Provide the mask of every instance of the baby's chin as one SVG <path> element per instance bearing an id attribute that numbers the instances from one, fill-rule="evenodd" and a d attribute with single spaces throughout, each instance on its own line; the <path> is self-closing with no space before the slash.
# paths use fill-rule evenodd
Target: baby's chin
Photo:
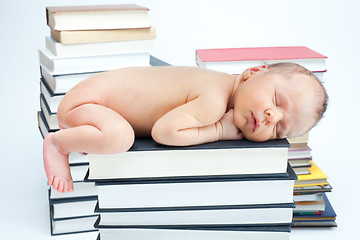
<path id="1" fill-rule="evenodd" d="M 256 142 L 262 142 L 270 140 L 270 138 L 265 136 L 260 135 L 262 134 L 246 133 L 242 132 L 244 136 L 244 138 L 246 138 L 248 140 Z"/>

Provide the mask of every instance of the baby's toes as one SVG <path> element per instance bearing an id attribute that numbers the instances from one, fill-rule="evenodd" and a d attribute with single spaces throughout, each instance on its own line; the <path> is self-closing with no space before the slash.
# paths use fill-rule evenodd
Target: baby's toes
<path id="1" fill-rule="evenodd" d="M 48 177 L 48 183 L 51 187 L 53 185 L 54 179 L 56 177 L 52 176 L 50 177 Z"/>
<path id="2" fill-rule="evenodd" d="M 68 181 L 64 181 L 62 192 L 65 193 L 68 191 Z"/>
<path id="3" fill-rule="evenodd" d="M 73 184 L 73 180 L 71 179 L 69 180 L 68 181 L 68 190 L 69 192 L 73 192 L 74 189 Z"/>
<path id="4" fill-rule="evenodd" d="M 53 182 L 52 187 L 57 190 L 59 186 L 60 180 L 59 178 L 55 176 Z"/>
<path id="5" fill-rule="evenodd" d="M 59 183 L 57 190 L 59 192 L 63 192 L 64 188 L 64 181 L 65 180 L 61 179 L 60 178 Z"/>

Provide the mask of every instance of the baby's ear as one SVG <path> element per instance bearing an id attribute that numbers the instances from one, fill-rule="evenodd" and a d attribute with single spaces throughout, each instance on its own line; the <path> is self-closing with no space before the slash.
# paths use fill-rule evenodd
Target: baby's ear
<path id="1" fill-rule="evenodd" d="M 255 74 L 262 72 L 267 72 L 269 69 L 268 65 L 263 65 L 261 66 L 251 67 L 247 69 L 242 73 L 242 77 L 241 80 L 244 81 L 245 81 Z"/>

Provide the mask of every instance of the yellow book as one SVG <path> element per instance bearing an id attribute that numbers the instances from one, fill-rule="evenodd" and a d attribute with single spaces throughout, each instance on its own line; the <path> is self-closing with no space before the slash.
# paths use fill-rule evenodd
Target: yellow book
<path id="1" fill-rule="evenodd" d="M 311 162 L 311 167 L 309 168 L 310 174 L 303 175 L 299 175 L 298 178 L 299 179 L 295 181 L 294 187 L 312 186 L 317 185 L 328 185 L 328 181 L 327 180 L 328 176 L 312 161 Z"/>

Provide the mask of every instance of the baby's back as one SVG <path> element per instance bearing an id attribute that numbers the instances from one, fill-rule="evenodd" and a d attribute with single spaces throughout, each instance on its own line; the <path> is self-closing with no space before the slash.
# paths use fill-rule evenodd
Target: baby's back
<path id="1" fill-rule="evenodd" d="M 196 98 L 202 94 L 211 94 L 216 92 L 216 96 L 223 95 L 223 99 L 220 98 L 219 101 L 227 101 L 229 87 L 231 88 L 233 84 L 233 77 L 227 74 L 191 67 L 135 67 L 115 70 L 98 74 L 82 82 L 68 93 L 74 97 L 81 96 L 82 101 L 88 101 L 106 106 L 114 110 L 124 117 L 132 126 L 137 135 L 149 135 L 155 122 L 167 112 Z"/>

